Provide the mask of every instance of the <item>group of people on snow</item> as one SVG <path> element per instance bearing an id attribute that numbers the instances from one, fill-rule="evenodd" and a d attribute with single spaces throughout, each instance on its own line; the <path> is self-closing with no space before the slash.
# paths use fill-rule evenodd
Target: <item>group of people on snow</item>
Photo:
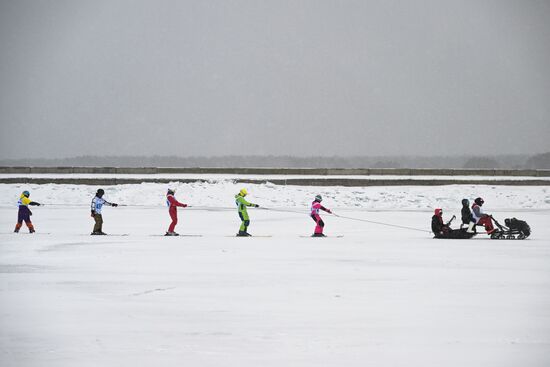
<path id="1" fill-rule="evenodd" d="M 450 225 L 455 216 L 453 216 L 446 224 L 443 219 L 443 210 L 439 208 L 436 209 L 432 218 L 432 231 L 436 238 L 470 238 L 476 233 L 475 226 L 478 225 L 483 225 L 488 235 L 490 235 L 496 230 L 493 225 L 491 215 L 484 213 L 482 207 L 484 201 L 481 197 L 477 197 L 470 208 L 469 199 L 463 199 L 462 202 L 461 216 L 462 222 L 460 231 L 451 229 Z M 463 230 L 463 226 L 467 226 L 467 229 Z"/>
<path id="2" fill-rule="evenodd" d="M 102 189 L 98 189 L 94 197 L 91 202 L 91 215 L 95 223 L 91 235 L 106 235 L 102 229 L 103 222 L 102 211 L 102 207 L 105 205 L 117 208 L 118 204 L 107 201 L 103 197 L 106 192 Z M 247 237 L 252 235 L 247 231 L 250 224 L 250 218 L 247 211 L 247 207 L 254 207 L 258 209 L 259 205 L 248 201 L 245 198 L 248 194 L 247 190 L 243 187 L 235 197 L 238 213 L 241 223 L 237 235 L 239 237 Z M 18 202 L 18 220 L 14 232 L 18 233 L 24 220 L 30 232 L 34 234 L 35 230 L 30 219 L 32 213 L 28 207 L 34 205 L 38 206 L 42 205 L 29 199 L 30 193 L 24 190 Z M 178 222 L 177 207 L 185 208 L 189 205 L 179 202 L 175 197 L 175 190 L 169 188 L 166 194 L 166 202 L 171 222 L 164 236 L 179 236 L 175 229 Z M 314 200 L 311 205 L 310 214 L 316 225 L 312 237 L 326 237 L 323 233 L 324 223 L 319 214 L 320 209 L 330 214 L 331 210 L 321 205 L 322 198 L 321 195 L 316 195 Z"/>
<path id="3" fill-rule="evenodd" d="M 443 219 L 443 210 L 439 208 L 435 209 L 431 225 L 435 238 L 470 238 L 476 234 L 476 226 L 483 226 L 489 236 L 500 235 L 493 224 L 493 217 L 485 213 L 482 208 L 484 201 L 480 196 L 474 200 L 471 207 L 468 199 L 462 199 L 461 219 L 462 223 L 460 229 L 452 229 L 450 225 L 455 216 L 445 223 Z M 18 201 L 18 218 L 14 232 L 18 233 L 25 221 L 30 233 L 34 233 L 35 229 L 30 218 L 32 213 L 28 206 L 38 206 L 43 205 L 30 199 L 30 192 L 26 190 L 22 192 Z M 259 205 L 246 200 L 247 190 L 243 187 L 235 197 L 235 201 L 241 224 L 237 233 L 238 237 L 252 236 L 247 231 L 250 224 L 250 218 L 247 211 L 248 206 L 258 208 Z M 91 216 L 95 222 L 91 235 L 105 235 L 102 229 L 103 221 L 101 208 L 105 205 L 117 208 L 118 204 L 109 202 L 103 198 L 105 193 L 104 189 L 98 189 L 91 203 Z M 166 194 L 166 203 L 171 221 L 165 236 L 178 236 L 179 234 L 174 231 L 178 222 L 177 207 L 185 208 L 189 205 L 179 202 L 175 197 L 175 190 L 169 188 Z M 332 214 L 331 210 L 321 205 L 322 199 L 321 195 L 316 195 L 310 209 L 310 216 L 316 224 L 312 237 L 326 237 L 323 233 L 324 223 L 320 215 L 320 210 Z M 526 222 L 513 218 L 505 219 L 505 225 L 512 230 L 516 230 L 524 239 L 530 235 L 530 229 Z"/>
<path id="4" fill-rule="evenodd" d="M 450 225 L 455 216 L 454 216 L 446 223 L 444 222 L 442 209 L 437 208 L 434 213 L 431 226 L 435 238 L 470 238 L 476 234 L 476 226 L 483 226 L 488 234 L 494 236 L 499 230 L 493 224 L 493 219 L 492 215 L 485 213 L 482 208 L 484 201 L 482 197 L 477 197 L 470 208 L 470 202 L 467 198 L 462 200 L 461 218 L 462 223 L 459 229 L 451 229 Z M 504 220 L 509 230 L 516 230 L 524 239 L 530 235 L 530 229 L 526 222 L 514 218 Z"/>

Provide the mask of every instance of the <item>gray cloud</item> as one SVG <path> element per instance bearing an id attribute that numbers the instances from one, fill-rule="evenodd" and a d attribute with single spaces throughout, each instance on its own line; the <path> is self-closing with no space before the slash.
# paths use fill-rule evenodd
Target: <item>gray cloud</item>
<path id="1" fill-rule="evenodd" d="M 59 157 L 89 154 L 170 155 L 282 154 L 301 155 L 494 154 L 536 153 L 549 150 L 550 126 L 550 3 L 546 1 L 383 1 L 162 1 L 3 1 L 0 6 L 0 154 L 2 158 Z"/>

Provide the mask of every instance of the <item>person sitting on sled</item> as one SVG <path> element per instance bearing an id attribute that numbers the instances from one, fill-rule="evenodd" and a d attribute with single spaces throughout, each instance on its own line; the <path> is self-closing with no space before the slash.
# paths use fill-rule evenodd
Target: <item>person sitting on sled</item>
<path id="1" fill-rule="evenodd" d="M 169 213 L 172 220 L 167 232 L 166 232 L 165 236 L 179 236 L 179 234 L 174 231 L 178 221 L 177 214 L 177 207 L 187 207 L 187 204 L 181 203 L 175 199 L 175 190 L 168 189 L 166 196 L 166 203 L 169 208 Z"/>
<path id="2" fill-rule="evenodd" d="M 18 233 L 24 221 L 29 230 L 30 233 L 34 233 L 35 231 L 34 227 L 31 221 L 30 217 L 32 213 L 28 206 L 41 206 L 38 202 L 31 201 L 29 198 L 30 194 L 29 191 L 23 191 L 18 201 L 18 218 L 16 226 L 14 232 Z"/>
<path id="3" fill-rule="evenodd" d="M 474 236 L 474 233 L 467 233 L 465 229 L 453 229 L 450 227 L 451 223 L 455 218 L 454 214 L 451 219 L 446 223 L 443 220 L 443 213 L 442 209 L 437 208 L 439 209 L 435 209 L 434 215 L 432 217 L 432 231 L 434 234 L 434 238 L 439 239 L 468 239 Z"/>
<path id="4" fill-rule="evenodd" d="M 432 221 L 431 225 L 432 231 L 434 234 L 436 238 L 443 237 L 447 235 L 451 232 L 450 223 L 444 223 L 442 215 L 443 215 L 443 213 L 442 209 L 438 208 L 436 208 L 434 214 L 432 217 Z"/>
<path id="5" fill-rule="evenodd" d="M 484 225 L 485 229 L 489 235 L 493 233 L 496 230 L 493 225 L 491 216 L 483 212 L 482 207 L 484 201 L 480 196 L 474 200 L 474 204 L 472 206 L 472 213 L 473 221 L 469 225 L 467 232 L 470 233 L 474 233 L 474 225 Z"/>
<path id="6" fill-rule="evenodd" d="M 247 207 L 254 207 L 258 208 L 259 205 L 246 201 L 245 197 L 247 194 L 247 190 L 243 188 L 235 197 L 235 201 L 238 208 L 238 213 L 241 220 L 241 225 L 237 234 L 238 237 L 244 237 L 251 236 L 247 231 L 250 221 L 247 211 Z"/>
<path id="7" fill-rule="evenodd" d="M 461 229 L 465 224 L 465 226 L 469 226 L 471 222 L 475 222 L 474 221 L 470 207 L 470 203 L 468 199 L 463 199 L 462 202 L 461 217 L 462 223 L 460 227 Z M 474 229 L 475 231 L 475 226 Z"/>
<path id="8" fill-rule="evenodd" d="M 315 222 L 316 226 L 312 237 L 326 237 L 323 233 L 324 223 L 319 214 L 319 210 L 322 210 L 328 213 L 332 213 L 330 209 L 328 209 L 321 205 L 322 197 L 321 195 L 316 195 L 315 200 L 312 202 L 310 215 Z"/>
<path id="9" fill-rule="evenodd" d="M 95 223 L 92 234 L 90 235 L 107 235 L 102 231 L 102 227 L 103 221 L 101 212 L 103 204 L 108 206 L 117 207 L 118 204 L 109 202 L 102 198 L 105 193 L 103 189 L 98 189 L 95 196 L 92 200 L 91 205 L 91 217 L 94 219 Z"/>

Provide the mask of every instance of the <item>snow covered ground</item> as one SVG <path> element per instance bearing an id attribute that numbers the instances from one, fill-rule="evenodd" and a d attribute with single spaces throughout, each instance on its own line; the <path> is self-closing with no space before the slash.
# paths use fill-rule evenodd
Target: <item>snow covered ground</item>
<path id="1" fill-rule="evenodd" d="M 239 225 L 232 198 L 242 185 L 219 183 L 125 185 L 105 187 L 107 199 L 129 206 L 104 209 L 105 232 L 129 236 L 92 237 L 88 205 L 97 187 L 69 185 L 0 185 L 0 366 L 369 366 L 550 366 L 550 187 L 477 186 L 330 188 L 247 185 L 250 200 L 272 210 L 252 209 L 250 233 L 272 237 L 232 238 Z M 443 207 L 446 217 L 460 212 L 460 199 L 484 196 L 486 209 L 500 219 L 512 216 L 527 220 L 534 234 L 526 241 L 495 241 L 482 235 L 470 240 L 433 240 L 428 232 L 433 207 Z M 324 215 L 327 234 L 345 236 L 320 239 L 300 237 L 312 233 L 314 223 L 305 213 L 315 193 L 325 196 L 324 204 L 342 216 L 407 226 L 410 230 Z M 48 205 L 33 209 L 37 234 L 12 234 L 17 212 L 15 201 L 22 190 L 30 189 L 32 199 Z M 194 206 L 179 211 L 178 232 L 204 236 L 171 238 L 161 237 L 169 222 L 163 196 L 168 186 L 177 188 L 177 198 Z"/>

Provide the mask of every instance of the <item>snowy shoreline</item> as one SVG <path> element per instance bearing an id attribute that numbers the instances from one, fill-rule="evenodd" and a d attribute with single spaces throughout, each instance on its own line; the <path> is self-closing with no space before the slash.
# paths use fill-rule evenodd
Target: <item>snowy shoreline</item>
<path id="1" fill-rule="evenodd" d="M 106 186 L 106 197 L 121 204 L 157 206 L 165 206 L 166 189 L 170 187 L 177 190 L 177 197 L 189 204 L 195 206 L 224 207 L 234 207 L 234 195 L 243 187 L 248 187 L 250 200 L 258 203 L 265 207 L 301 208 L 307 211 L 315 194 L 321 194 L 325 198 L 324 203 L 333 208 L 360 210 L 431 210 L 435 207 L 460 211 L 460 203 L 463 198 L 473 199 L 481 195 L 486 201 L 485 207 L 489 210 L 528 209 L 545 210 L 550 208 L 550 186 L 510 186 L 476 185 L 416 186 L 323 187 L 301 186 L 285 186 L 270 184 L 241 184 L 228 180 L 216 182 L 204 182 L 182 183 L 175 181 L 171 183 L 147 183 Z M 31 190 L 33 200 L 47 204 L 68 205 L 88 205 L 98 187 L 97 185 L 30 184 L 0 184 L 0 206 L 14 206 L 22 190 Z"/>

